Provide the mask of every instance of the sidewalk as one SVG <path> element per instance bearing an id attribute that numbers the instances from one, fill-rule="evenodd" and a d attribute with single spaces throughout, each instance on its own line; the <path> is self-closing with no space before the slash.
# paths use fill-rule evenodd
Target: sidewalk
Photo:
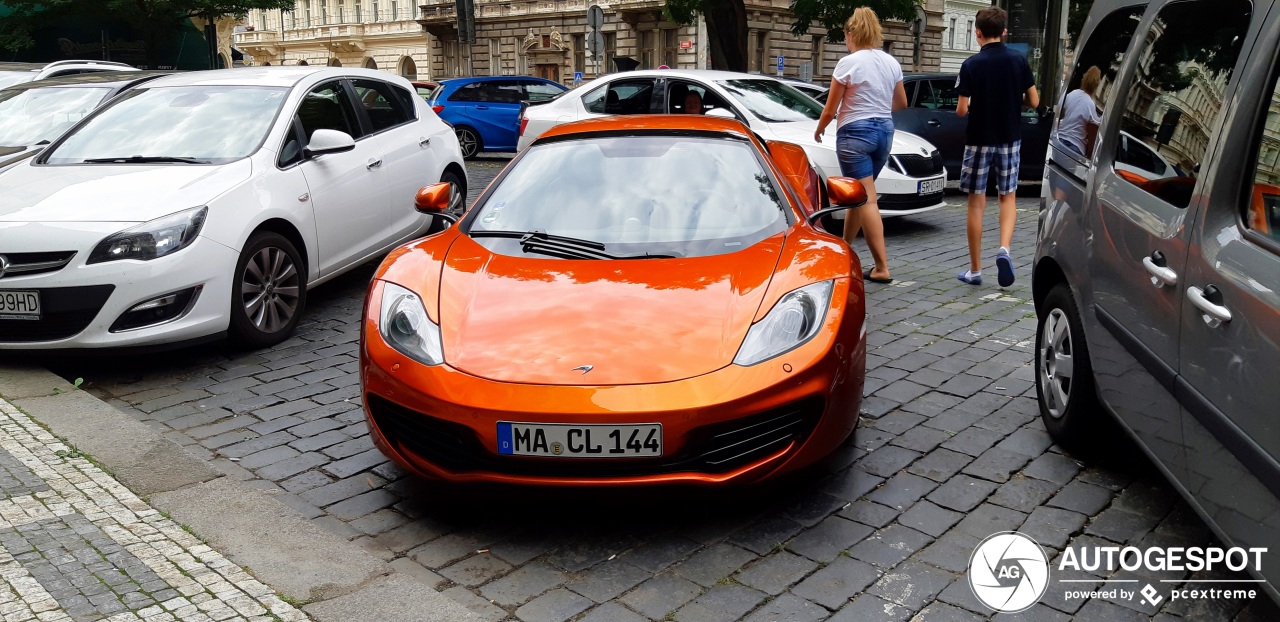
<path id="1" fill-rule="evenodd" d="M 0 502 L 0 615 L 10 622 L 108 619 L 113 622 L 214 621 L 290 622 L 309 618 L 275 595 L 273 591 L 144 502 L 84 456 L 73 450 L 7 401 L 0 399 L 0 488 L 6 497 Z"/>
<path id="2" fill-rule="evenodd" d="M 251 483 L 229 476 L 141 423 L 47 371 L 35 367 L 0 363 L 0 566 L 0 618 L 7 622 L 90 622 L 236 621 L 243 622 L 358 622 L 459 622 L 475 618 L 471 613 L 418 578 L 317 525 Z"/>

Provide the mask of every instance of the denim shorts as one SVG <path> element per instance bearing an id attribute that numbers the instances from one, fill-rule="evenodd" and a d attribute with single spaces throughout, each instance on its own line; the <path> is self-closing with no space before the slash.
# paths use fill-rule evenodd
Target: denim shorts
<path id="1" fill-rule="evenodd" d="M 853 179 L 876 178 L 888 159 L 890 152 L 894 130 L 893 121 L 889 118 L 874 118 L 857 120 L 839 127 L 837 133 L 836 149 L 842 175 Z"/>

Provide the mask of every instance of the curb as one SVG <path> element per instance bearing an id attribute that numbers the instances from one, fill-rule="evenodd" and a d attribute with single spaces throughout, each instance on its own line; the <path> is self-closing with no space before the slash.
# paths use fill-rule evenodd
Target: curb
<path id="1" fill-rule="evenodd" d="M 192 455 L 160 433 L 40 367 L 0 364 L 0 395 L 67 441 L 93 458 L 133 492 L 187 526 L 211 546 L 292 601 L 309 603 L 302 609 L 321 622 L 360 620 L 433 622 L 475 619 L 474 614 L 419 580 L 395 570 L 394 566 L 342 537 L 321 528 L 298 512 L 245 482 L 229 477 L 210 463 Z"/>

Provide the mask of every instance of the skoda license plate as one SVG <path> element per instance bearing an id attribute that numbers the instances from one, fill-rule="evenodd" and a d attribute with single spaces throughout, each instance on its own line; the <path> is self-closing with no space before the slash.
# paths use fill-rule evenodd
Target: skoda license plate
<path id="1" fill-rule="evenodd" d="M 609 458 L 662 457 L 662 428 L 660 424 L 622 425 L 539 424 L 511 422 L 498 422 L 498 454 L 511 455 L 574 458 Z"/>
<path id="2" fill-rule="evenodd" d="M 40 291 L 23 291 L 5 290 L 0 292 L 0 319 L 39 320 L 41 315 Z"/>
<path id="3" fill-rule="evenodd" d="M 944 190 L 945 182 L 945 177 L 939 177 L 933 179 L 923 180 L 919 182 L 918 194 L 922 196 L 932 194 L 939 193 Z"/>

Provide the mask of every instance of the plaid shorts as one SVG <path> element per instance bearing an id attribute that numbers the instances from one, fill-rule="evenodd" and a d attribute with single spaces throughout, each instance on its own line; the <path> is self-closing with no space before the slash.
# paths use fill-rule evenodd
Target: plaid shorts
<path id="1" fill-rule="evenodd" d="M 988 186 L 988 170 L 995 168 L 997 192 L 1002 195 L 1010 194 L 1016 191 L 1020 164 L 1020 140 L 1015 142 L 1001 145 L 965 146 L 960 179 L 960 191 L 972 194 L 985 194 Z"/>

